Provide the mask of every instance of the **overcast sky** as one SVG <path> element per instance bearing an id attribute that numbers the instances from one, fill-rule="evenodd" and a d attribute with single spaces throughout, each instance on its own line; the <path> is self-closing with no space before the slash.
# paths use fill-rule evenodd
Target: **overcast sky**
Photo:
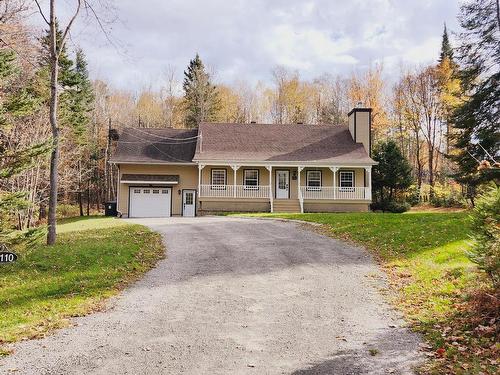
<path id="1" fill-rule="evenodd" d="M 326 72 L 334 74 L 347 74 L 355 70 L 363 70 L 371 63 L 383 62 L 388 77 L 398 73 L 401 63 L 420 64 L 436 60 L 439 52 L 443 22 L 452 30 L 457 30 L 458 0 L 195 0 L 115 0 L 116 14 L 120 20 L 113 24 L 112 39 L 116 40 L 119 47 L 114 47 L 95 31 L 95 25 L 86 25 L 81 18 L 72 35 L 72 42 L 80 45 L 88 56 L 92 77 L 106 80 L 116 88 L 136 91 L 151 85 L 157 87 L 163 71 L 169 66 L 173 66 L 179 78 L 191 58 L 198 52 L 204 62 L 216 71 L 216 81 L 228 83 L 241 79 L 253 82 L 270 82 L 272 68 L 278 64 L 298 71 L 303 78 L 309 79 Z M 59 4 L 72 4 L 74 0 L 68 0 Z"/>

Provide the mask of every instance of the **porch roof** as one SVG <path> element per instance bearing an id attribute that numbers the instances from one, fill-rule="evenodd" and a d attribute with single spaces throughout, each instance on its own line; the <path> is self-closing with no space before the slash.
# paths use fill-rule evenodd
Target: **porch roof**
<path id="1" fill-rule="evenodd" d="M 369 156 L 361 143 L 354 142 L 347 127 L 343 126 L 323 125 L 310 125 L 288 124 L 284 125 L 268 124 L 201 123 L 199 129 L 200 138 L 193 161 L 201 162 L 222 161 L 227 160 L 238 162 L 264 162 L 268 163 L 285 162 L 296 162 L 328 164 L 345 164 L 368 165 L 377 164 Z"/>
<path id="2" fill-rule="evenodd" d="M 146 174 L 123 174 L 121 178 L 121 183 L 149 183 L 154 184 L 152 183 L 161 184 L 177 184 L 179 181 L 179 175 L 168 175 Z"/>

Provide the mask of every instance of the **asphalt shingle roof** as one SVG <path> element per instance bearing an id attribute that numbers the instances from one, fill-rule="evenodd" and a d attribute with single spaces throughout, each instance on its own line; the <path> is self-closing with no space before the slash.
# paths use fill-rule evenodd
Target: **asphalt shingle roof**
<path id="1" fill-rule="evenodd" d="M 195 152 L 198 130 L 194 129 L 154 128 L 125 128 L 119 135 L 116 151 L 111 159 L 112 162 L 143 162 L 160 163 L 164 162 L 179 163 L 191 163 Z"/>
<path id="2" fill-rule="evenodd" d="M 198 129 L 148 128 L 125 128 L 119 136 L 115 153 L 110 161 L 119 163 L 134 162 L 149 163 L 189 163 L 193 161 L 212 161 L 285 162 L 319 162 L 327 164 L 342 163 L 374 164 L 361 143 L 354 143 L 347 126 L 289 124 L 284 125 L 266 124 L 202 123 Z"/>
<path id="3" fill-rule="evenodd" d="M 343 126 L 289 124 L 285 125 L 255 124 L 201 123 L 199 129 L 202 140 L 198 145 L 194 160 L 203 161 L 229 160 L 234 161 L 292 161 L 338 163 L 374 163 L 365 150 L 362 144 L 354 142 L 347 127 Z"/>

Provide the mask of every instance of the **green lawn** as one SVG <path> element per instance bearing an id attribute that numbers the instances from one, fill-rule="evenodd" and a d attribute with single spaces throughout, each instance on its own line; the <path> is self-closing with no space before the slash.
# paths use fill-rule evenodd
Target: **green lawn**
<path id="1" fill-rule="evenodd" d="M 121 287 L 149 269 L 164 255 L 164 249 L 159 235 L 142 226 L 129 224 L 121 220 L 103 217 L 86 217 L 63 220 L 58 227 L 59 238 L 56 245 L 51 247 L 40 244 L 29 250 L 18 250 L 19 260 L 11 265 L 0 265 L 0 353 L 8 353 L 6 348 L 1 345 L 22 339 L 40 337 L 53 329 L 67 325 L 69 317 L 83 315 L 101 307 L 104 299 L 116 293 Z"/>
<path id="2" fill-rule="evenodd" d="M 484 338 L 466 337 L 470 327 L 457 322 L 461 312 L 458 307 L 465 299 L 469 291 L 485 284 L 483 279 L 472 262 L 467 258 L 470 230 L 467 212 L 448 213 L 410 212 L 405 214 L 375 213 L 294 214 L 249 214 L 244 216 L 252 216 L 294 219 L 324 224 L 321 231 L 331 236 L 360 244 L 368 248 L 378 259 L 389 275 L 390 282 L 396 291 L 393 303 L 402 310 L 415 329 L 425 334 L 434 350 L 446 350 L 445 356 L 449 361 L 440 358 L 427 367 L 424 373 L 480 373 L 493 373 L 497 368 L 488 361 L 489 358 L 481 358 L 483 351 L 475 357 L 473 353 L 476 346 L 494 346 L 494 342 L 478 342 Z M 450 333 L 442 333 L 450 328 L 471 351 L 465 354 L 457 352 L 457 343 L 452 345 L 449 340 Z M 452 370 L 446 366 L 452 366 Z"/>

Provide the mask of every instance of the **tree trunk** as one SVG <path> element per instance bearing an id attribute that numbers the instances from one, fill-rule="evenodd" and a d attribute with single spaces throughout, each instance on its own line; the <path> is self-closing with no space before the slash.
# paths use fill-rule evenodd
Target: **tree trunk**
<path id="1" fill-rule="evenodd" d="M 434 149 L 430 146 L 432 145 L 428 145 L 428 159 L 429 179 L 429 186 L 430 184 L 429 193 L 429 200 L 433 199 L 434 195 Z"/>
<path id="2" fill-rule="evenodd" d="M 79 210 L 80 216 L 83 217 L 84 215 L 83 208 L 82 189 L 82 178 L 81 163 L 79 160 L 78 165 L 78 174 L 79 172 L 78 181 L 78 194 Z"/>
<path id="3" fill-rule="evenodd" d="M 39 220 L 44 220 L 46 217 L 46 207 L 45 203 L 40 203 L 39 208 Z"/>
<path id="4" fill-rule="evenodd" d="M 79 213 L 82 218 L 84 215 L 83 206 L 83 202 L 82 193 L 80 189 L 78 192 L 79 209 Z"/>
<path id="5" fill-rule="evenodd" d="M 56 241 L 56 214 L 57 206 L 58 184 L 59 139 L 59 131 L 57 119 L 58 99 L 57 85 L 58 83 L 58 65 L 59 59 L 56 42 L 56 30 L 55 7 L 54 0 L 49 3 L 51 8 L 50 12 L 51 16 L 50 27 L 50 65 L 51 69 L 50 92 L 50 122 L 52 133 L 52 149 L 50 163 L 50 187 L 48 213 L 48 222 L 47 245 L 53 245 Z"/>
<path id="6" fill-rule="evenodd" d="M 87 189 L 87 216 L 91 215 L 90 214 L 90 182 L 88 182 Z"/>

